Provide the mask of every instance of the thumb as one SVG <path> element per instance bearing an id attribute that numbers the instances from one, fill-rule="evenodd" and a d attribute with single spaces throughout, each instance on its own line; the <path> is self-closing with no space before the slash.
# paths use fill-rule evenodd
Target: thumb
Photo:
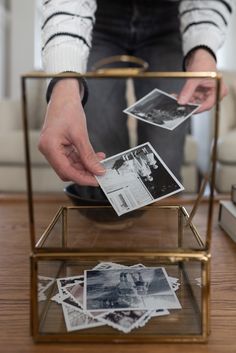
<path id="1" fill-rule="evenodd" d="M 198 85 L 198 80 L 194 79 L 188 79 L 184 85 L 179 95 L 177 100 L 179 105 L 180 104 L 183 105 L 189 103 Z"/>
<path id="2" fill-rule="evenodd" d="M 105 173 L 105 169 L 103 165 L 99 162 L 106 155 L 101 153 L 101 152 L 97 155 L 93 149 L 88 139 L 84 137 L 76 146 L 77 150 L 79 153 L 80 159 L 85 168 L 86 169 L 92 174 L 98 175 L 102 175 Z"/>
<path id="3" fill-rule="evenodd" d="M 103 152 L 97 152 L 96 154 L 99 160 L 100 161 L 104 160 L 106 158 L 106 154 Z"/>

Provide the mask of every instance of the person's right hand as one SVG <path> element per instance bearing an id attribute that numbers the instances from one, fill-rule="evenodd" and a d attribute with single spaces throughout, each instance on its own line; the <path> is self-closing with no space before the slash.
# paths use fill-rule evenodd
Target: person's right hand
<path id="1" fill-rule="evenodd" d="M 94 175 L 104 175 L 105 169 L 100 162 L 105 156 L 104 152 L 95 153 L 90 143 L 87 130 L 86 119 L 81 102 L 78 81 L 75 79 L 64 79 L 57 82 L 53 90 L 47 110 L 44 124 L 40 136 L 38 147 L 40 151 L 46 158 L 58 175 L 64 181 L 73 181 L 81 185 L 99 186 Z"/>

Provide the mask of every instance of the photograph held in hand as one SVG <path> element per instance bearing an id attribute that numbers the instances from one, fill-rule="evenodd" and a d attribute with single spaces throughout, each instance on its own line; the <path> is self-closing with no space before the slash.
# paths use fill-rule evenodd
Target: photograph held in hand
<path id="1" fill-rule="evenodd" d="M 196 113 L 200 105 L 191 103 L 183 105 L 180 105 L 175 97 L 165 92 L 158 89 L 154 89 L 148 94 L 123 111 L 127 114 L 138 119 L 150 124 L 170 130 L 173 130 L 187 119 L 191 117 L 195 113 Z"/>
<path id="2" fill-rule="evenodd" d="M 119 216 L 126 213 L 182 191 L 184 188 L 157 153 L 153 148 L 150 143 L 145 143 L 134 148 L 125 151 L 121 153 L 103 160 L 102 163 L 106 169 L 105 175 L 96 177 L 107 198 Z"/>

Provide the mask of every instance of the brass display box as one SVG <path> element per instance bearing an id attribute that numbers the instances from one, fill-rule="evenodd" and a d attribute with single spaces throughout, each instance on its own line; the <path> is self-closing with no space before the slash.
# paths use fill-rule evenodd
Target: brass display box
<path id="1" fill-rule="evenodd" d="M 35 253 L 31 255 L 31 266 L 32 280 L 31 284 L 32 302 L 32 333 L 36 341 L 117 342 L 124 342 L 195 341 L 205 341 L 208 334 L 209 265 L 210 257 L 199 234 L 193 224 L 186 225 L 189 217 L 184 207 L 178 206 L 148 206 L 140 211 L 136 211 L 136 216 L 116 222 L 108 227 L 100 221 L 94 221 L 94 217 L 102 219 L 103 214 L 109 212 L 109 207 L 62 207 L 37 244 Z M 45 301 L 37 302 L 38 280 L 39 276 L 54 278 L 77 276 L 83 275 L 83 271 L 94 267 L 100 262 L 108 261 L 130 266 L 140 263 L 147 267 L 165 267 L 168 276 L 179 278 L 180 287 L 176 293 L 183 308 L 170 310 L 170 315 L 153 318 L 142 328 L 138 328 L 126 334 L 108 326 L 96 327 L 72 332 L 67 332 L 61 306 L 50 299 L 58 292 L 56 282 L 47 289 Z"/>
<path id="2" fill-rule="evenodd" d="M 109 213 L 112 207 L 83 207 L 77 206 L 61 207 L 56 215 L 38 241 L 36 241 L 35 230 L 33 192 L 32 187 L 30 151 L 28 129 L 26 79 L 43 79 L 55 76 L 43 73 L 29 73 L 22 76 L 22 88 L 23 114 L 26 160 L 27 182 L 31 244 L 31 332 L 35 342 L 84 342 L 133 343 L 174 342 L 205 342 L 210 332 L 209 312 L 210 292 L 210 251 L 212 231 L 212 219 L 214 199 L 215 167 L 218 131 L 219 111 L 219 97 L 221 76 L 216 73 L 180 73 L 136 72 L 128 71 L 86 73 L 86 78 L 133 78 L 137 79 L 154 78 L 210 78 L 216 81 L 216 101 L 215 130 L 213 147 L 211 169 L 194 201 L 192 210 L 189 215 L 185 208 L 179 205 L 162 205 L 157 203 L 146 207 L 112 224 L 101 221 L 105 214 Z M 96 327 L 67 333 L 61 306 L 50 299 L 57 293 L 56 280 L 45 292 L 45 297 L 43 301 L 38 301 L 39 276 L 49 277 L 55 279 L 63 277 L 83 275 L 84 270 L 91 269 L 99 263 L 107 261 L 130 266 L 140 263 L 147 267 L 165 267 L 168 276 L 179 277 L 180 287 L 176 294 L 182 306 L 180 310 L 172 309 L 169 316 L 155 317 L 148 321 L 146 325 L 138 328 L 126 334 L 108 326 Z M 194 224 L 194 219 L 207 182 L 210 186 L 210 191 L 206 216 L 206 232 L 200 235 Z M 69 73 L 61 75 L 67 77 L 79 77 L 80 75 Z"/>

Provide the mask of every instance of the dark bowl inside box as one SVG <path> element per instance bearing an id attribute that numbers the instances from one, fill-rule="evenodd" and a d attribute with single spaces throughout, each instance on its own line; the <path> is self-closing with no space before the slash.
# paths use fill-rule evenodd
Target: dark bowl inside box
<path id="1" fill-rule="evenodd" d="M 90 209 L 82 208 L 78 210 L 83 215 L 99 224 L 104 228 L 115 228 L 119 229 L 125 228 L 133 224 L 132 218 L 139 217 L 143 211 L 139 210 L 134 211 L 121 216 L 118 216 L 112 207 L 105 208 L 97 209 L 98 208 Z M 85 186 L 81 186 L 74 183 L 67 186 L 64 191 L 69 198 L 75 206 L 97 206 L 95 207 L 104 206 L 111 206 L 108 200 L 100 187 Z"/>

